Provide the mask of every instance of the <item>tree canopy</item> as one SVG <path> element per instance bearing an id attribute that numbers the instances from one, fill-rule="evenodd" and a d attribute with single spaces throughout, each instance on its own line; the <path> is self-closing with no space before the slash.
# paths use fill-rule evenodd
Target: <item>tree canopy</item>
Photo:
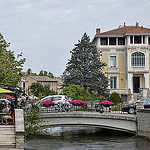
<path id="1" fill-rule="evenodd" d="M 10 45 L 10 43 L 7 43 L 4 38 L 2 34 L 0 32 L 0 83 L 11 85 L 15 85 L 16 86 L 20 80 L 20 75 L 22 74 L 20 74 L 23 68 L 23 65 L 25 61 L 25 58 L 21 59 L 20 57 L 22 57 L 22 53 L 18 54 L 17 57 L 18 58 L 15 58 L 14 51 L 8 50 L 7 50 Z"/>
<path id="2" fill-rule="evenodd" d="M 81 41 L 78 41 L 78 42 L 70 53 L 71 53 L 71 58 L 68 62 L 66 66 L 66 68 L 63 74 L 64 80 L 64 86 L 68 86 L 70 84 L 83 85 L 85 89 L 87 89 L 90 91 L 97 91 L 98 93 L 99 94 L 104 95 L 105 92 L 107 87 L 108 87 L 108 81 L 107 77 L 103 74 L 102 69 L 106 64 L 100 61 L 100 55 L 101 55 L 97 50 L 95 46 L 90 42 L 90 38 L 89 37 L 85 32 L 81 39 Z"/>
<path id="3" fill-rule="evenodd" d="M 45 71 L 41 70 L 39 74 L 39 76 L 47 76 L 51 78 L 54 78 L 54 75 L 50 72 Z"/>
<path id="4" fill-rule="evenodd" d="M 32 84 L 29 88 L 34 95 L 38 97 L 39 96 L 41 95 L 42 96 L 55 95 L 55 92 L 51 90 L 50 90 L 49 86 L 44 85 L 46 86 L 44 86 L 39 83 L 32 83 Z"/>
<path id="5" fill-rule="evenodd" d="M 53 73 L 45 71 L 44 69 L 44 71 L 42 70 L 38 73 L 40 74 L 33 73 L 31 68 L 30 68 L 26 71 L 25 75 L 28 76 L 47 76 L 51 78 L 55 78 L 54 77 Z"/>
<path id="6" fill-rule="evenodd" d="M 72 100 L 78 99 L 83 100 L 85 100 L 85 97 L 88 97 L 90 94 L 86 91 L 82 85 L 77 85 L 71 84 L 73 85 L 69 85 L 69 86 L 64 88 L 63 90 L 63 94 L 69 96 L 67 97 L 71 97 Z"/>

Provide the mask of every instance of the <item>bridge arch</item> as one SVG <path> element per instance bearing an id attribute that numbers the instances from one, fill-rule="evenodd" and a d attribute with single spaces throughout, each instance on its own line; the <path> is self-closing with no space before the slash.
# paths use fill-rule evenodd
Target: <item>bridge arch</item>
<path id="1" fill-rule="evenodd" d="M 41 113 L 41 117 L 45 120 L 44 121 L 43 125 L 48 125 L 46 126 L 54 125 L 58 126 L 65 125 L 82 125 L 97 126 L 101 128 L 103 128 L 115 130 L 131 133 L 135 134 L 137 131 L 136 118 L 133 114 L 132 116 L 130 115 L 107 114 L 89 113 L 74 113 L 70 112 L 72 113 Z"/>

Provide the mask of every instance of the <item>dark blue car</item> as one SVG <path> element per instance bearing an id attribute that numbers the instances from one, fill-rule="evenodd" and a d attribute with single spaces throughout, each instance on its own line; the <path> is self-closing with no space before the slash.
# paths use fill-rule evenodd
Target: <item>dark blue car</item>
<path id="1" fill-rule="evenodd" d="M 122 108 L 123 113 L 124 112 L 128 112 L 130 114 L 134 114 L 136 109 L 136 102 L 128 104 L 125 104 Z M 143 102 L 144 104 L 144 108 L 150 108 L 150 99 L 148 98 L 142 98 L 144 99 L 139 99 L 138 102 Z"/>

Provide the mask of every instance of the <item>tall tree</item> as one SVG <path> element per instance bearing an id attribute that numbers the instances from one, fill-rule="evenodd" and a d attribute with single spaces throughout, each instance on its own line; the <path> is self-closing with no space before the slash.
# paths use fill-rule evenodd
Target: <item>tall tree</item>
<path id="1" fill-rule="evenodd" d="M 26 73 L 28 75 L 30 75 L 32 72 L 31 68 L 29 68 Z"/>
<path id="2" fill-rule="evenodd" d="M 66 66 L 66 68 L 63 74 L 64 78 L 64 86 L 68 86 L 70 84 L 74 84 L 78 85 L 81 84 L 83 85 L 85 89 L 87 89 L 91 91 L 97 91 L 98 93 L 103 95 L 105 92 L 108 85 L 108 80 L 105 76 L 102 71 L 102 68 L 107 65 L 106 64 L 100 61 L 100 54 L 97 50 L 95 46 L 90 42 L 90 38 L 89 37 L 85 32 L 78 44 L 75 44 L 75 48 L 70 52 L 72 54 L 71 57 Z"/>
<path id="3" fill-rule="evenodd" d="M 50 71 L 48 74 L 48 77 L 53 78 L 54 78 L 54 76 Z"/>
<path id="4" fill-rule="evenodd" d="M 39 76 L 43 76 L 44 74 L 42 69 L 39 74 Z"/>
<path id="5" fill-rule="evenodd" d="M 47 71 L 44 71 L 43 74 L 44 76 L 48 76 L 48 75 Z"/>
<path id="6" fill-rule="evenodd" d="M 1 33 L 0 34 L 0 83 L 2 83 L 12 85 L 17 85 L 19 80 L 20 80 L 20 72 L 22 71 L 23 65 L 25 61 L 25 58 L 21 59 L 20 57 L 22 57 L 22 53 L 18 54 L 17 57 L 18 58 L 15 58 L 14 53 L 14 51 L 8 50 L 7 50 L 10 45 L 10 43 L 7 43 L 4 39 Z"/>

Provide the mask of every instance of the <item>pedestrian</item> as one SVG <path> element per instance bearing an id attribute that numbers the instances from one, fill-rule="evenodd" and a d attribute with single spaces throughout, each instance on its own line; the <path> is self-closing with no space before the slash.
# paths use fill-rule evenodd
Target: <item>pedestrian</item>
<path id="1" fill-rule="evenodd" d="M 111 112 L 111 106 L 109 106 L 109 112 Z"/>
<path id="2" fill-rule="evenodd" d="M 14 111 L 14 106 L 12 104 L 8 104 L 9 109 L 10 107 L 8 114 L 4 116 L 3 115 L 2 125 L 3 123 L 3 119 L 5 121 L 10 118 L 12 118 Z"/>

